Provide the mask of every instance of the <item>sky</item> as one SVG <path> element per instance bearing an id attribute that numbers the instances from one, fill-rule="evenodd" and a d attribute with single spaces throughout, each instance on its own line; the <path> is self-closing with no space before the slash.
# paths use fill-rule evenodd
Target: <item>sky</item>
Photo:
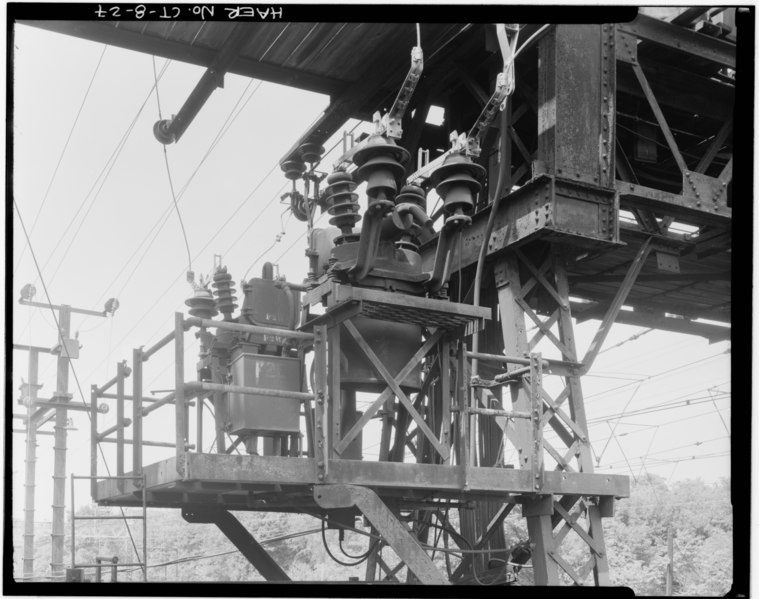
<path id="1" fill-rule="evenodd" d="M 19 25 L 14 38 L 14 195 L 52 303 L 100 311 L 108 298 L 116 297 L 121 305 L 112 318 L 72 316 L 72 331 L 78 331 L 81 350 L 69 391 L 81 402 L 77 379 L 88 403 L 90 384 L 100 385 L 114 375 L 117 360 L 131 360 L 133 347 L 148 347 L 172 330 L 174 313 L 187 310 L 184 301 L 193 293 L 185 278 L 189 260 L 171 194 L 162 145 L 153 138 L 152 127 L 161 112 L 164 118 L 178 111 L 204 71 L 200 67 L 174 62 Z M 217 253 L 237 282 L 257 259 L 248 277 L 258 275 L 264 259 L 274 262 L 289 281 L 302 281 L 306 272 L 304 224 L 290 217 L 278 198 L 288 187 L 277 162 L 329 102 L 325 96 L 227 74 L 224 88 L 216 90 L 179 142 L 167 147 L 169 167 L 196 275 L 210 273 Z M 582 381 L 597 472 L 629 475 L 640 480 L 655 474 L 671 481 L 697 477 L 711 482 L 730 477 L 730 342 L 715 343 L 696 337 L 616 324 L 590 373 Z M 13 305 L 12 342 L 53 347 L 57 334 L 50 310 Z M 14 211 L 12 300 L 26 283 L 35 283 L 38 301 L 48 300 Z M 52 437 L 39 436 L 36 521 L 51 520 Z M 74 430 L 69 432 L 68 473 L 89 474 L 89 422 L 85 413 L 70 413 Z M 171 345 L 148 362 L 144 376 L 145 390 L 168 390 L 173 384 Z M 22 518 L 24 434 L 14 434 L 13 476 L 13 517 Z M 173 409 L 167 408 L 145 421 L 145 439 L 173 441 Z M 25 411 L 16 401 L 22 377 L 28 381 L 26 354 L 14 351 L 12 372 L 14 413 Z M 55 387 L 55 359 L 43 355 L 40 365 L 41 397 L 49 397 Z M 582 356 L 599 323 L 591 320 L 575 328 L 579 352 Z M 185 377 L 194 380 L 195 346 L 188 333 Z M 171 450 L 145 450 L 145 464 L 169 457 Z M 98 416 L 100 431 L 115 423 L 114 404 L 108 414 Z M 111 470 L 115 468 L 114 446 L 104 446 Z M 77 503 L 88 500 L 86 487 L 77 490 Z M 339 143 L 339 132 L 325 147 Z M 365 122 L 355 132 L 371 130 Z M 368 460 L 376 446 L 364 450 Z M 158 95 L 151 93 L 159 76 Z"/>

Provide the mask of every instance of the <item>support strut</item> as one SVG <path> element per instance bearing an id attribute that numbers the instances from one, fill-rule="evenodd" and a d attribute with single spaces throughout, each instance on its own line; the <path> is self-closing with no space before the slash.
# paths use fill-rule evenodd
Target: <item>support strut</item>
<path id="1" fill-rule="evenodd" d="M 351 485 L 337 484 L 320 486 L 314 489 L 314 496 L 318 505 L 326 509 L 351 507 L 356 506 L 368 519 L 386 542 L 397 554 L 422 584 L 435 584 L 440 585 L 449 584 L 446 578 L 437 568 L 420 544 L 418 539 L 402 524 L 372 489 Z"/>
<path id="2" fill-rule="evenodd" d="M 239 521 L 236 517 L 226 510 L 197 508 L 188 507 L 182 509 L 182 516 L 188 523 L 214 523 L 243 555 L 258 571 L 267 581 L 290 581 L 290 578 L 278 564 Z"/>

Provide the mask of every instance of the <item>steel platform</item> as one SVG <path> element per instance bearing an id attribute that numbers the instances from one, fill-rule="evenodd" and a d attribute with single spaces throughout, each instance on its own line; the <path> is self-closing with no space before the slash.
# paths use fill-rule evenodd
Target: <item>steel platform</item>
<path id="1" fill-rule="evenodd" d="M 190 505 L 214 505 L 234 510 L 283 512 L 296 511 L 321 511 L 313 498 L 313 489 L 321 484 L 350 484 L 370 487 L 382 498 L 399 505 L 435 499 L 459 500 L 494 499 L 504 502 L 518 502 L 524 497 L 534 497 L 531 471 L 511 468 L 469 467 L 411 463 L 371 462 L 356 460 L 330 460 L 327 475 L 323 483 L 317 483 L 316 459 L 267 456 L 202 454 L 187 453 L 185 476 L 178 475 L 174 457 L 146 466 L 144 470 L 147 492 L 147 507 L 182 507 Z M 545 471 L 545 488 L 550 488 L 555 495 L 584 495 L 621 498 L 629 496 L 629 481 L 626 476 L 552 471 Z M 142 490 L 139 483 L 131 480 L 105 480 L 97 483 L 95 500 L 99 505 L 118 506 L 142 506 Z"/>

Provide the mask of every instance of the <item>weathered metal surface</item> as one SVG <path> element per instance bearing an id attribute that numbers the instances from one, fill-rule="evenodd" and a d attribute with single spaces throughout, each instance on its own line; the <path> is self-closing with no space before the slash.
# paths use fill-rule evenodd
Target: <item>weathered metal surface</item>
<path id="1" fill-rule="evenodd" d="M 471 494 L 475 496 L 534 493 L 530 471 L 506 468 L 486 467 L 465 467 L 436 464 L 417 464 L 347 460 L 330 460 L 328 474 L 324 482 L 330 484 L 346 484 L 368 486 L 384 492 L 395 490 L 419 491 L 433 495 L 438 492 L 452 492 L 462 495 Z M 218 455 L 187 453 L 187 475 L 183 478 L 176 473 L 176 458 L 170 458 L 144 467 L 147 489 L 176 495 L 180 501 L 184 485 L 191 481 L 200 481 L 218 484 L 217 489 L 233 490 L 234 484 L 299 486 L 317 484 L 316 459 L 272 456 Z M 629 480 L 625 476 L 546 471 L 542 493 L 596 495 L 624 497 L 629 496 Z M 100 481 L 97 486 L 97 501 L 126 497 L 140 488 L 125 478 L 123 494 L 113 480 Z M 277 505 L 272 503 L 267 509 L 276 511 Z"/>
<path id="2" fill-rule="evenodd" d="M 448 584 L 447 580 L 424 550 L 418 540 L 397 518 L 371 489 L 352 485 L 338 484 L 317 487 L 314 491 L 315 500 L 322 507 L 330 509 L 335 508 L 358 507 L 393 550 L 423 584 L 441 585 Z"/>
<path id="3" fill-rule="evenodd" d="M 557 176 L 608 188 L 613 186 L 614 167 L 615 85 L 613 50 L 613 27 L 605 25 L 560 25 L 540 40 L 540 72 L 538 90 L 538 161 L 546 165 L 548 172 Z"/>
<path id="4" fill-rule="evenodd" d="M 712 200 L 715 191 L 712 187 L 704 199 L 695 196 L 695 192 L 680 194 L 660 190 L 632 183 L 617 181 L 616 188 L 620 195 L 620 206 L 627 209 L 639 206 L 655 210 L 661 214 L 669 214 L 686 223 L 699 225 L 704 224 L 729 225 L 732 215 L 732 209 L 719 201 L 715 204 Z M 697 173 L 690 172 L 695 184 Z M 704 176 L 700 174 L 699 181 Z"/>
<path id="5" fill-rule="evenodd" d="M 635 20 L 629 23 L 621 23 L 617 25 L 619 31 L 630 34 L 644 41 L 673 50 L 678 51 L 734 69 L 736 65 L 736 52 L 734 44 L 709 36 L 697 33 L 684 27 L 676 25 L 645 15 L 639 14 Z"/>
<path id="6" fill-rule="evenodd" d="M 430 327 L 441 327 L 448 330 L 463 327 L 466 334 L 470 334 L 476 327 L 481 327 L 483 321 L 490 317 L 491 312 L 488 308 L 459 303 L 416 297 L 404 294 L 350 286 L 328 281 L 309 292 L 305 300 L 312 305 L 325 301 L 330 311 L 344 304 L 359 303 L 360 309 L 352 314 L 380 320 L 386 320 Z"/>

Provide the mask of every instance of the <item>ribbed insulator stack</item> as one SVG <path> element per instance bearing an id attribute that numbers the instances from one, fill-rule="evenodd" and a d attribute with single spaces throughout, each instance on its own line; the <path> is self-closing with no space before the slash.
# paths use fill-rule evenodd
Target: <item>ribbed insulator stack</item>
<path id="1" fill-rule="evenodd" d="M 462 154 L 452 154 L 447 157 L 442 165 L 432 173 L 431 180 L 438 194 L 443 199 L 445 212 L 450 215 L 458 212 L 469 215 L 473 210 L 475 197 L 481 188 L 481 182 L 485 174 L 485 169 Z"/>
<path id="2" fill-rule="evenodd" d="M 402 187 L 395 199 L 395 204 L 410 203 L 419 206 L 422 210 L 426 212 L 426 196 L 424 190 L 418 186 L 409 184 Z"/>
<path id="3" fill-rule="evenodd" d="M 280 165 L 282 171 L 287 179 L 295 181 L 301 178 L 303 174 L 306 170 L 306 166 L 303 161 L 295 159 L 286 161 Z"/>
<path id="4" fill-rule="evenodd" d="M 225 320 L 231 320 L 232 314 L 237 307 L 234 283 L 230 274 L 227 273 L 226 267 L 219 267 L 214 274 L 213 279 L 213 285 L 216 298 L 216 307 L 222 314 Z"/>
<path id="5" fill-rule="evenodd" d="M 367 194 L 371 203 L 378 200 L 392 200 L 395 196 L 398 188 L 396 183 L 405 175 L 405 165 L 409 162 L 410 156 L 407 150 L 398 146 L 379 135 L 371 135 L 365 146 L 355 153 L 353 160 L 357 167 L 356 176 L 359 181 L 367 181 Z"/>
<path id="6" fill-rule="evenodd" d="M 299 152 L 304 162 L 308 163 L 312 165 L 319 162 L 324 151 L 324 147 L 316 143 L 303 143 L 299 148 Z"/>
<path id="7" fill-rule="evenodd" d="M 329 223 L 341 229 L 341 236 L 335 240 L 335 244 L 339 245 L 345 241 L 347 237 L 351 236 L 354 225 L 360 220 L 358 198 L 357 194 L 353 192 L 357 185 L 354 181 L 350 173 L 342 171 L 335 171 L 327 177 L 326 200 L 327 210 L 331 217 Z"/>
<path id="8" fill-rule="evenodd" d="M 195 289 L 193 297 L 186 299 L 185 303 L 189 308 L 189 315 L 205 319 L 210 319 L 216 316 L 218 313 L 215 306 L 215 301 L 210 290 L 204 287 L 199 287 Z"/>

